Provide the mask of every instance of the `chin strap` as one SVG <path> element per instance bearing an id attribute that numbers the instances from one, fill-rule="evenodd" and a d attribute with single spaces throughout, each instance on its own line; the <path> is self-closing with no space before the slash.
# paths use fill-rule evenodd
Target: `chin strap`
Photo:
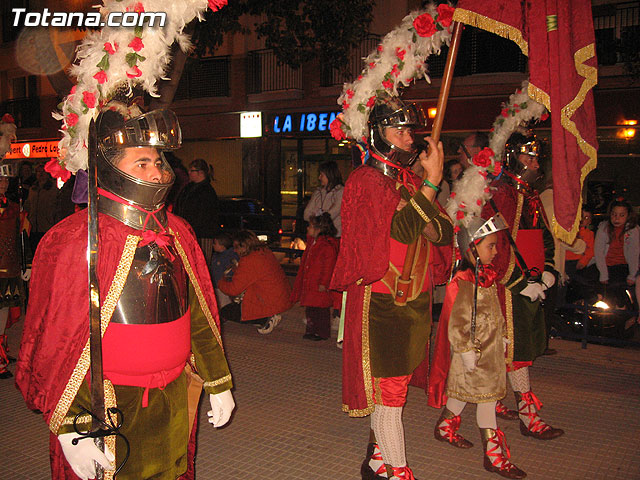
<path id="1" fill-rule="evenodd" d="M 411 192 L 417 192 L 419 188 L 418 184 L 416 184 L 415 179 L 416 175 L 410 170 L 405 167 L 395 164 L 389 161 L 383 157 L 373 152 L 370 152 L 370 155 L 377 160 L 393 168 L 397 169 L 400 172 L 402 184 Z M 411 183 L 412 188 L 409 187 L 409 180 Z"/>
<path id="2" fill-rule="evenodd" d="M 102 196 L 110 199 L 121 204 L 129 206 L 138 210 L 146 214 L 145 220 L 143 224 L 142 233 L 142 240 L 139 244 L 139 246 L 144 246 L 155 242 L 159 247 L 164 249 L 169 259 L 173 261 L 175 257 L 169 248 L 172 244 L 172 235 L 170 235 L 162 225 L 155 215 L 165 207 L 163 206 L 153 211 L 149 211 L 137 205 L 133 204 L 118 196 L 101 188 L 98 188 L 98 193 Z M 148 221 L 152 218 L 155 220 L 156 224 L 160 227 L 161 231 L 157 232 L 153 230 L 147 230 Z"/>

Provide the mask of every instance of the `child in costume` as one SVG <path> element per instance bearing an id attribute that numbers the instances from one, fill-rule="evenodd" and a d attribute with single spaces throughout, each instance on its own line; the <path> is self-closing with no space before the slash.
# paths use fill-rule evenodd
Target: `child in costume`
<path id="1" fill-rule="evenodd" d="M 508 228 L 501 215 L 497 214 L 487 221 L 476 217 L 460 229 L 457 236 L 462 261 L 447 289 L 438 329 L 439 343 L 446 337 L 451 349 L 437 349 L 433 368 L 444 372 L 440 378 L 442 384 L 446 375 L 446 388 L 439 388 L 440 396 L 438 404 L 446 403 L 436 424 L 434 434 L 436 439 L 459 448 L 470 448 L 474 445 L 457 433 L 460 423 L 460 415 L 468 402 L 477 404 L 476 417 L 483 444 L 485 469 L 507 478 L 521 479 L 527 474 L 510 462 L 510 456 L 503 433 L 497 426 L 495 406 L 497 401 L 506 395 L 505 360 L 505 322 L 501 309 L 495 282 L 496 273 L 491 264 L 497 253 L 497 232 Z"/>
<path id="2" fill-rule="evenodd" d="M 330 320 L 330 309 L 332 305 L 332 296 L 329 290 L 329 286 L 338 254 L 339 244 L 336 238 L 337 231 L 329 213 L 325 213 L 310 218 L 308 230 L 307 246 L 304 252 L 295 282 L 291 298 L 292 303 L 299 301 L 301 305 L 305 307 L 305 313 L 307 320 L 307 326 L 303 338 L 316 341 L 329 339 L 331 327 Z"/>

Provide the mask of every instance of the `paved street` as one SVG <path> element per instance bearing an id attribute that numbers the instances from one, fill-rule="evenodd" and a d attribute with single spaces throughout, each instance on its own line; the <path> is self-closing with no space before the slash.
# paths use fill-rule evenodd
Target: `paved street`
<path id="1" fill-rule="evenodd" d="M 302 309 L 298 307 L 289 311 L 271 335 L 259 335 L 252 326 L 233 324 L 224 326 L 223 335 L 234 379 L 237 408 L 230 425 L 216 431 L 206 423 L 206 408 L 201 408 L 197 476 L 201 480 L 219 478 L 306 480 L 327 479 L 359 479 L 359 467 L 364 455 L 369 428 L 369 418 L 353 419 L 341 412 L 340 381 L 341 352 L 333 342 L 310 342 L 303 340 Z M 566 429 L 564 436 L 548 443 L 521 436 L 516 422 L 499 421 L 506 435 L 514 462 L 534 479 L 640 479 L 640 351 L 595 345 L 582 350 L 579 343 L 554 339 L 551 346 L 559 351 L 558 355 L 539 358 L 531 371 L 534 388 L 545 405 L 541 413 L 551 424 Z M 463 412 L 461 433 L 475 444 L 474 448 L 462 451 L 432 439 L 433 426 L 440 412 L 427 406 L 422 392 L 412 387 L 404 415 L 408 459 L 417 479 L 498 479 L 497 475 L 486 472 L 482 466 L 482 454 L 473 405 Z M 47 430 L 41 416 L 28 411 L 12 380 L 2 380 L 0 386 L 0 480 L 38 480 L 50 478 L 48 462 Z M 17 324 L 8 332 L 13 355 L 17 350 L 21 324 Z M 510 393 L 505 402 L 513 408 L 514 398 Z"/>

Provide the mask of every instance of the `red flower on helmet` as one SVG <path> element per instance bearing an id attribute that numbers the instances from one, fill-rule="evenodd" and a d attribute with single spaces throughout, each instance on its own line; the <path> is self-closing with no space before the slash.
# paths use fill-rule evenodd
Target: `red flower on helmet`
<path id="1" fill-rule="evenodd" d="M 382 84 L 385 89 L 392 89 L 394 85 L 393 81 L 388 79 L 388 80 L 383 81 Z"/>
<path id="2" fill-rule="evenodd" d="M 375 94 L 374 96 L 371 96 L 367 102 L 366 107 L 368 108 L 372 108 L 375 104 L 376 98 Z"/>
<path id="3" fill-rule="evenodd" d="M 2 122 L 7 123 L 15 123 L 15 121 L 13 117 L 9 113 L 5 113 L 2 118 Z"/>
<path id="4" fill-rule="evenodd" d="M 465 216 L 465 215 L 464 211 L 460 210 L 458 210 L 456 215 L 456 219 L 458 220 L 462 220 Z"/>
<path id="5" fill-rule="evenodd" d="M 333 120 L 330 125 L 330 132 L 333 138 L 339 141 L 343 140 L 347 137 L 342 129 L 342 122 L 341 117 L 340 119 L 341 114 Z"/>
<path id="6" fill-rule="evenodd" d="M 128 78 L 134 78 L 139 77 L 142 75 L 142 71 L 137 67 L 139 66 L 134 66 L 132 67 L 126 71 L 126 74 Z"/>
<path id="7" fill-rule="evenodd" d="M 77 114 L 73 113 L 69 113 L 65 118 L 66 125 L 69 127 L 72 127 L 77 124 L 79 118 Z"/>
<path id="8" fill-rule="evenodd" d="M 98 71 L 93 77 L 99 84 L 104 84 L 107 80 L 107 75 L 105 71 L 103 70 Z"/>
<path id="9" fill-rule="evenodd" d="M 210 6 L 211 10 L 215 12 L 227 5 L 227 0 L 208 0 L 209 8 Z"/>
<path id="10" fill-rule="evenodd" d="M 115 54 L 118 48 L 118 46 L 117 42 L 114 42 L 112 45 L 110 42 L 106 42 L 104 45 L 104 51 L 111 55 Z"/>
<path id="11" fill-rule="evenodd" d="M 130 47 L 135 51 L 137 52 L 144 48 L 144 45 L 141 39 L 141 38 L 136 36 L 128 45 Z"/>
<path id="12" fill-rule="evenodd" d="M 47 162 L 44 167 L 44 170 L 51 174 L 52 177 L 62 179 L 64 183 L 70 178 L 71 174 L 67 169 L 61 166 L 58 162 L 57 158 L 54 158 Z"/>
<path id="13" fill-rule="evenodd" d="M 84 104 L 89 108 L 94 108 L 96 105 L 96 95 L 94 92 L 84 91 L 82 92 L 83 100 Z"/>
<path id="14" fill-rule="evenodd" d="M 438 15 L 437 20 L 442 26 L 446 28 L 450 26 L 452 22 L 452 17 L 455 9 L 446 4 L 440 4 L 437 8 Z"/>
<path id="15" fill-rule="evenodd" d="M 424 37 L 431 37 L 437 32 L 437 28 L 434 21 L 433 17 L 428 13 L 424 13 L 413 20 L 413 26 L 419 36 Z"/>
<path id="16" fill-rule="evenodd" d="M 492 161 L 494 154 L 493 150 L 487 147 L 476 154 L 473 158 L 473 164 L 477 166 L 485 168 L 491 165 Z"/>

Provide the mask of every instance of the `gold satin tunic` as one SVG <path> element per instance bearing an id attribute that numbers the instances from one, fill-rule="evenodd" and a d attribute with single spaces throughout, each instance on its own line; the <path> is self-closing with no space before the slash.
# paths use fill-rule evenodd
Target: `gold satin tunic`
<path id="1" fill-rule="evenodd" d="M 462 401 L 476 403 L 493 401 L 503 398 L 506 394 L 506 382 L 505 359 L 503 339 L 505 334 L 505 321 L 500 308 L 496 285 L 494 284 L 486 288 L 479 286 L 478 291 L 476 325 L 476 338 L 480 343 L 481 354 L 474 372 L 465 372 L 460 354 L 474 349 L 470 336 L 474 286 L 472 282 L 460 279 L 458 292 L 449 318 L 448 334 L 452 355 L 450 368 L 447 380 L 446 396 Z"/>

